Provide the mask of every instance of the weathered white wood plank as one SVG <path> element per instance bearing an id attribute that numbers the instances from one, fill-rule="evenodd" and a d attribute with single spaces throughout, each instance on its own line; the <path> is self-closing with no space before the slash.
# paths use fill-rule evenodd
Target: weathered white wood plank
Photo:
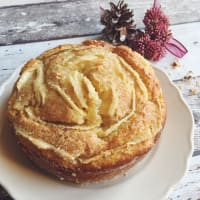
<path id="1" fill-rule="evenodd" d="M 191 23 L 187 24 L 175 25 L 171 27 L 176 38 L 180 40 L 187 48 L 189 52 L 185 57 L 179 60 L 180 66 L 175 69 L 172 68 L 172 63 L 177 60 L 174 56 L 168 54 L 167 56 L 158 62 L 153 64 L 166 71 L 171 79 L 175 80 L 183 78 L 188 72 L 188 71 L 192 70 L 195 76 L 200 76 L 200 68 L 197 63 L 200 63 L 200 58 L 199 54 L 200 50 L 200 22 L 196 23 Z M 22 64 L 29 59 L 35 57 L 43 51 L 47 49 L 63 43 L 72 43 L 78 39 L 71 39 L 55 40 L 43 42 L 30 43 L 24 44 L 5 46 L 0 46 L 0 85 L 6 80 L 16 67 Z M 83 40 L 87 38 L 96 38 L 96 36 L 90 36 L 88 37 L 81 37 L 78 41 Z M 194 30 L 196 31 L 189 31 Z"/>
<path id="2" fill-rule="evenodd" d="M 42 3 L 55 2 L 64 1 L 62 0 L 19 0 L 21 1 L 17 0 L 0 0 L 0 7 L 11 6 L 19 5 L 32 4 Z"/>
<path id="3" fill-rule="evenodd" d="M 199 54 L 200 50 L 200 22 L 196 23 L 192 23 L 179 25 L 171 26 L 171 29 L 175 38 L 182 42 L 186 47 L 188 51 L 188 53 L 181 59 L 176 59 L 174 56 L 170 55 L 168 56 L 156 63 L 156 66 L 160 67 L 165 69 L 165 70 L 168 74 L 173 80 L 178 79 L 180 79 L 188 73 L 188 71 L 192 70 L 195 76 L 199 76 L 200 74 L 200 66 L 199 68 L 200 58 Z M 172 70 L 172 65 L 170 64 L 177 60 L 179 61 L 180 67 L 177 67 L 176 70 Z"/>
<path id="4" fill-rule="evenodd" d="M 18 43 L 22 42 L 54 39 L 55 38 L 64 38 L 73 36 L 77 36 L 100 33 L 102 27 L 99 22 L 100 14 L 99 6 L 108 7 L 108 0 L 81 0 L 83 1 L 76 0 L 72 1 L 66 0 L 64 1 L 38 4 L 22 5 L 11 7 L 0 7 L 0 44 Z M 200 0 L 160 0 L 163 8 L 169 16 L 172 24 L 199 21 L 200 19 Z M 153 0 L 128 0 L 130 7 L 134 9 L 135 15 L 135 20 L 139 28 L 143 26 L 142 20 L 146 9 L 151 7 Z"/>

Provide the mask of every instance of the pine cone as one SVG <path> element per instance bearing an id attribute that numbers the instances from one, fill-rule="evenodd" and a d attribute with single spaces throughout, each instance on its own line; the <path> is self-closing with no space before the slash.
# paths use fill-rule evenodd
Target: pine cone
<path id="1" fill-rule="evenodd" d="M 106 9 L 107 10 L 103 10 L 103 12 L 101 16 L 101 23 L 106 26 L 105 27 L 102 32 L 105 39 L 106 39 L 115 45 L 118 45 L 123 44 L 128 45 L 130 40 L 134 37 L 136 31 L 136 27 L 134 23 L 133 16 L 133 11 L 129 9 L 128 10 L 128 5 L 123 1 L 125 0 L 121 0 L 115 5 L 114 3 L 110 2 L 110 10 Z"/>

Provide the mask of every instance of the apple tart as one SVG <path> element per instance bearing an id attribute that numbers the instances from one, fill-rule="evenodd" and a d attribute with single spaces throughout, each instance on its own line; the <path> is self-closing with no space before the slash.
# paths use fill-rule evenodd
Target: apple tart
<path id="1" fill-rule="evenodd" d="M 57 47 L 46 51 L 36 58 L 28 61 L 22 69 L 19 77 L 14 87 L 8 103 L 8 117 L 14 133 L 19 144 L 26 156 L 38 166 L 49 173 L 61 179 L 78 183 L 89 182 L 94 182 L 109 179 L 123 172 L 131 167 L 151 149 L 157 141 L 164 126 L 166 115 L 166 107 L 159 82 L 149 62 L 140 55 L 125 46 L 113 46 L 103 41 L 88 40 L 80 44 L 71 44 L 61 45 Z"/>

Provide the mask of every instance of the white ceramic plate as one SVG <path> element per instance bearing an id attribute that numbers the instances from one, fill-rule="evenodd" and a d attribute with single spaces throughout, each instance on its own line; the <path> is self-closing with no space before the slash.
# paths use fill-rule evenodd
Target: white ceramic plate
<path id="1" fill-rule="evenodd" d="M 31 165 L 24 157 L 16 145 L 12 137 L 6 120 L 5 113 L 7 100 L 11 92 L 12 87 L 18 76 L 20 68 L 15 71 L 15 72 L 10 78 L 0 89 L 0 182 L 16 200 L 67 200 L 65 199 L 82 200 L 123 200 L 160 200 L 165 199 L 174 185 L 178 183 L 185 174 L 192 151 L 193 119 L 191 113 L 185 103 L 176 87 L 171 82 L 165 73 L 157 69 L 155 69 L 157 75 L 161 83 L 167 104 L 168 110 L 166 125 L 158 143 L 152 151 L 140 162 L 128 172 L 128 175 L 111 182 L 85 186 L 83 187 L 61 182 L 50 177 Z"/>

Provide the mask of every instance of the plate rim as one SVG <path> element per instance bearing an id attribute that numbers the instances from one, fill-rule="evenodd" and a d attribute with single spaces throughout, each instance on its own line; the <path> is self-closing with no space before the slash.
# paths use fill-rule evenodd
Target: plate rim
<path id="1" fill-rule="evenodd" d="M 189 138 L 190 152 L 189 150 L 188 154 L 185 159 L 185 168 L 183 173 L 182 176 L 180 176 L 178 180 L 170 186 L 168 187 L 170 188 L 166 189 L 165 196 L 162 198 L 167 198 L 171 192 L 175 187 L 176 185 L 182 181 L 186 174 L 189 168 L 190 160 L 192 156 L 194 148 L 194 143 L 193 139 L 194 131 L 194 118 L 192 112 L 183 96 L 178 88 L 173 82 L 170 78 L 168 74 L 162 69 L 159 68 L 155 66 L 153 66 L 154 70 L 159 72 L 163 75 L 164 75 L 166 79 L 167 79 L 169 84 L 175 91 L 178 95 L 180 102 L 184 105 L 187 110 L 187 111 L 190 116 L 192 122 L 191 125 L 190 134 L 187 135 L 191 136 Z"/>

